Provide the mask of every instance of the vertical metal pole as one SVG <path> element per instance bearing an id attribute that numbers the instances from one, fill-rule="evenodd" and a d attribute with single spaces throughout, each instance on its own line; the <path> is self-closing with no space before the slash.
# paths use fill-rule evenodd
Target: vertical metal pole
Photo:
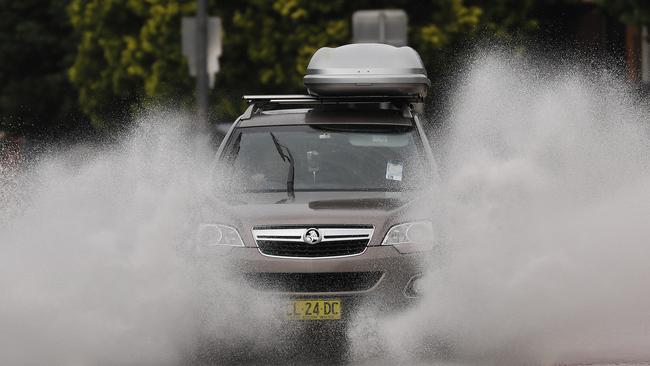
<path id="1" fill-rule="evenodd" d="M 379 43 L 386 43 L 386 14 L 382 11 L 380 11 L 379 16 Z"/>
<path id="2" fill-rule="evenodd" d="M 646 83 L 650 82 L 650 33 L 647 26 L 643 26 L 642 30 L 641 39 L 642 44 L 641 49 L 641 80 Z"/>
<path id="3" fill-rule="evenodd" d="M 197 0 L 197 9 L 196 24 L 197 28 L 196 35 L 196 61 L 197 65 L 196 92 L 197 106 L 199 123 L 204 125 L 207 123 L 208 111 L 208 94 L 209 90 L 208 86 L 207 63 L 207 0 Z"/>
<path id="4" fill-rule="evenodd" d="M 640 44 L 639 39 L 639 28 L 636 26 L 632 26 L 628 25 L 626 32 L 626 68 L 627 80 L 635 82 L 639 80 L 639 48 Z"/>

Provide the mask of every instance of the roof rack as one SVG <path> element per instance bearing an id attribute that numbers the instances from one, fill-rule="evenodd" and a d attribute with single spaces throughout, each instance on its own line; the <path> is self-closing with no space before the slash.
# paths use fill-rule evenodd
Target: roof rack
<path id="1" fill-rule="evenodd" d="M 315 105 L 344 104 L 375 103 L 382 103 L 384 102 L 393 103 L 401 109 L 411 103 L 422 103 L 424 98 L 418 95 L 370 95 L 348 96 L 325 96 L 303 95 L 246 95 L 242 98 L 249 103 L 249 106 L 241 118 L 244 119 L 250 119 L 253 114 L 261 112 L 265 108 L 271 107 L 277 105 L 302 105 L 300 106 Z"/>
<path id="2" fill-rule="evenodd" d="M 301 104 L 305 105 L 318 104 L 338 104 L 361 103 L 396 102 L 405 102 L 416 103 L 423 102 L 423 98 L 417 95 L 370 95 L 348 96 L 325 96 L 303 95 L 246 95 L 242 98 L 249 103 L 289 104 Z"/>

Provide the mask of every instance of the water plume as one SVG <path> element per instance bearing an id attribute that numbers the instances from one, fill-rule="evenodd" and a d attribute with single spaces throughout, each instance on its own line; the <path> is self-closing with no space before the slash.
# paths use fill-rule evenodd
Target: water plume
<path id="1" fill-rule="evenodd" d="M 256 323 L 256 316 L 244 314 L 239 301 L 247 290 L 231 280 L 218 261 L 197 257 L 191 240 L 202 218 L 200 213 L 213 182 L 211 173 L 214 151 L 206 136 L 196 133 L 189 116 L 167 111 L 143 113 L 134 129 L 116 143 L 90 146 L 80 145 L 53 150 L 38 157 L 21 170 L 7 168 L 1 172 L 7 184 L 3 185 L 0 229 L 0 365 L 177 365 L 193 358 L 201 339 L 229 342 L 244 342 L 267 336 L 265 328 Z"/>
<path id="2" fill-rule="evenodd" d="M 361 333 L 362 325 L 352 329 L 352 340 L 356 355 L 371 357 L 363 352 L 370 346 L 379 350 L 374 356 L 407 364 L 448 359 L 465 364 L 504 365 L 634 361 L 650 360 L 650 292 L 645 291 L 650 279 L 650 225 L 650 140 L 648 134 L 649 109 L 625 83 L 605 70 L 589 71 L 577 67 L 559 70 L 491 53 L 477 56 L 455 94 L 451 113 L 445 123 L 449 134 L 442 137 L 440 152 L 443 168 L 442 197 L 431 198 L 434 204 L 445 206 L 443 261 L 431 266 L 425 280 L 427 289 L 418 306 L 396 317 L 387 318 L 371 329 Z"/>

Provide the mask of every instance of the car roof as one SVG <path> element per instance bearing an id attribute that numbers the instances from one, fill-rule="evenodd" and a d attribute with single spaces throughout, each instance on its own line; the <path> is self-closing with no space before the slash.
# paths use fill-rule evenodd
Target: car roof
<path id="1" fill-rule="evenodd" d="M 392 109 L 368 108 L 361 108 L 334 106 L 320 107 L 308 108 L 280 109 L 264 111 L 258 114 L 253 115 L 250 119 L 241 119 L 236 127 L 251 127 L 293 125 L 324 124 L 359 124 L 413 126 L 413 119 L 410 117 L 405 117 L 400 110 Z"/>

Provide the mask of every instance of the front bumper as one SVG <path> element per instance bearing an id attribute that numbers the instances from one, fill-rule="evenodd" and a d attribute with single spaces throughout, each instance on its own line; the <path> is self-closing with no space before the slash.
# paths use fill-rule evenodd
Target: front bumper
<path id="1" fill-rule="evenodd" d="M 242 279 L 255 293 L 262 293 L 266 296 L 289 298 L 338 298 L 350 309 L 360 306 L 369 307 L 382 311 L 392 311 L 407 307 L 417 300 L 406 291 L 410 281 L 423 273 L 423 253 L 401 254 L 393 246 L 369 246 L 362 254 L 340 258 L 330 258 L 308 259 L 269 257 L 264 255 L 255 247 L 218 247 L 202 250 L 202 255 L 209 257 L 214 256 L 219 260 L 219 265 L 224 267 L 232 277 Z M 256 278 L 282 278 L 281 274 L 291 275 L 304 274 L 313 281 L 325 281 L 324 285 L 316 286 L 317 290 L 305 291 L 293 286 L 282 288 L 282 286 L 264 286 L 251 282 Z M 360 287 L 335 285 L 328 286 L 327 279 L 340 278 L 345 274 L 355 275 L 372 273 L 378 279 L 369 285 Z"/>

